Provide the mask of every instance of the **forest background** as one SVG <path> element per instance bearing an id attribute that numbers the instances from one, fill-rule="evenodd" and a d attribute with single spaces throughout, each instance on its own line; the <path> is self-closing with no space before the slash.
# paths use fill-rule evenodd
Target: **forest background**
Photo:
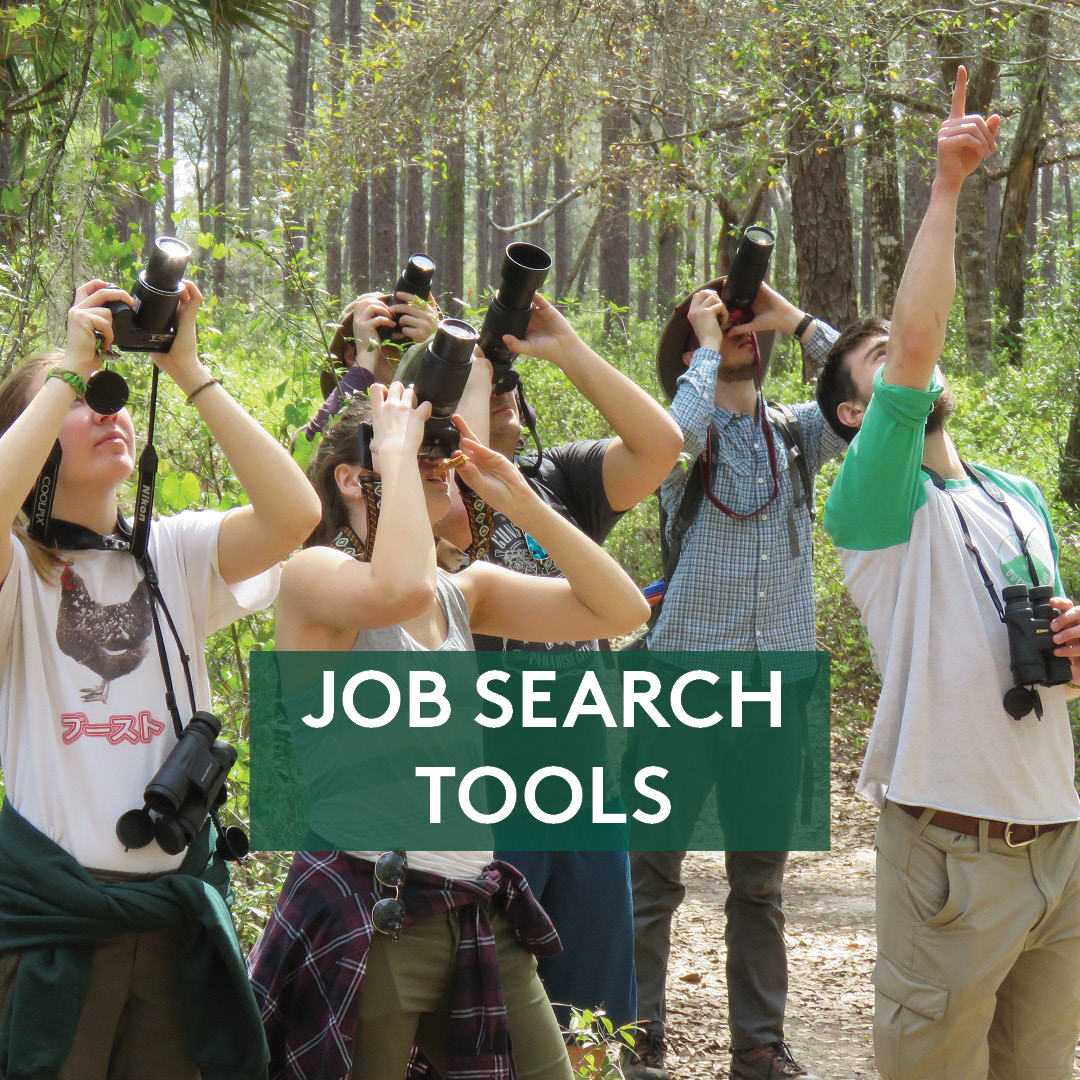
<path id="1" fill-rule="evenodd" d="M 212 1 L 45 0 L 0 5 L 0 375 L 33 349 L 63 343 L 63 318 L 75 285 L 92 276 L 131 281 L 156 235 L 178 235 L 196 250 L 191 271 L 208 297 L 201 316 L 201 351 L 232 392 L 284 444 L 319 404 L 319 373 L 340 307 L 360 291 L 389 289 L 409 252 L 426 251 L 436 262 L 435 292 L 447 313 L 473 316 L 493 289 L 504 244 L 521 238 L 548 248 L 555 261 L 546 289 L 600 354 L 659 396 L 653 361 L 657 333 L 673 304 L 695 284 L 724 272 L 743 227 L 758 221 L 777 232 L 770 282 L 803 308 L 841 327 L 870 312 L 889 315 L 904 260 L 928 198 L 935 139 L 958 63 L 969 66 L 969 110 L 1003 114 L 999 151 L 965 185 L 956 256 L 960 287 L 943 365 L 960 393 L 952 432 L 965 456 L 1031 476 L 1043 485 L 1058 526 L 1066 591 L 1080 594 L 1080 275 L 1080 206 L 1074 206 L 1072 175 L 1080 158 L 1080 12 L 1070 3 L 737 0 L 718 6 L 695 0 L 426 0 Z M 834 756 L 851 763 L 864 747 L 878 684 L 830 542 L 818 535 L 816 576 L 821 646 L 832 651 Z M 233 506 L 243 495 L 194 411 L 167 385 L 159 414 L 158 510 Z M 211 640 L 211 670 L 217 708 L 241 753 L 232 812 L 246 816 L 248 651 L 273 647 L 272 613 L 239 622 Z M 606 434 L 604 423 L 555 369 L 528 359 L 520 363 L 547 443 Z M 264 922 L 287 865 L 281 856 L 252 858 L 238 873 L 237 923 L 248 946 Z M 623 518 L 608 548 L 642 585 L 660 572 L 654 500 Z M 774 353 L 768 395 L 784 402 L 810 397 L 813 372 L 789 342 Z M 136 428 L 145 432 L 149 363 L 129 357 L 121 366 L 133 385 Z M 835 471 L 828 467 L 818 488 L 820 501 Z"/>

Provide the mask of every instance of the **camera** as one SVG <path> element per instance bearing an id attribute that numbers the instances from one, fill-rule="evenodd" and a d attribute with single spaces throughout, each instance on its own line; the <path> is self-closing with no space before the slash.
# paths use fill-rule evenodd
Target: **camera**
<path id="1" fill-rule="evenodd" d="M 425 424 L 425 432 L 418 457 L 438 460 L 451 457 L 458 450 L 460 435 L 452 421 L 470 374 L 473 349 L 478 340 L 477 332 L 469 323 L 453 319 L 443 319 L 438 325 L 435 335 L 427 344 L 414 346 L 399 365 L 396 378 L 414 389 L 418 402 L 431 402 L 432 414 Z"/>
<path id="2" fill-rule="evenodd" d="M 1050 624 L 1058 613 L 1048 601 L 1054 592 L 1052 586 L 1027 586 L 1021 584 L 1002 588 L 1004 619 L 1008 634 L 1011 673 L 1015 685 L 1006 692 L 1002 701 L 1006 712 L 1015 719 L 1019 720 L 1034 710 L 1041 718 L 1041 706 L 1034 685 L 1053 686 L 1068 683 L 1072 677 L 1070 660 L 1054 655 L 1055 646 Z"/>
<path id="3" fill-rule="evenodd" d="M 552 264 L 551 256 L 543 249 L 530 243 L 518 242 L 506 246 L 498 291 L 491 300 L 480 333 L 480 348 L 493 367 L 493 394 L 501 394 L 515 389 L 520 378 L 512 366 L 515 357 L 502 340 L 504 333 L 520 338 L 526 334 L 531 316 L 533 296 L 544 282 Z"/>
<path id="4" fill-rule="evenodd" d="M 721 291 L 721 298 L 727 310 L 730 325 L 740 325 L 751 321 L 753 317 L 752 305 L 765 278 L 775 241 L 774 234 L 767 228 L 760 226 L 750 226 L 745 230 Z"/>
<path id="5" fill-rule="evenodd" d="M 118 300 L 105 305 L 111 310 L 115 346 L 127 352 L 168 352 L 175 338 L 175 319 L 181 293 L 183 280 L 191 254 L 189 246 L 175 237 L 158 237 L 146 267 L 139 275 L 131 293 L 136 302 L 134 308 Z"/>
<path id="6" fill-rule="evenodd" d="M 434 261 L 423 253 L 417 253 L 410 256 L 394 288 L 386 300 L 388 306 L 401 302 L 397 296 L 398 292 L 409 294 L 422 301 L 429 301 L 431 294 L 431 284 L 435 266 Z M 377 331 L 380 341 L 408 345 L 413 343 L 400 329 L 400 315 L 394 314 L 394 326 L 380 326 Z"/>
<path id="7" fill-rule="evenodd" d="M 125 812 L 116 823 L 116 835 L 125 848 L 143 848 L 155 839 L 166 854 L 177 855 L 195 839 L 208 816 L 223 804 L 227 796 L 226 777 L 237 759 L 237 750 L 219 738 L 222 722 L 210 712 L 200 711 L 193 715 L 181 737 L 144 790 L 145 807 Z M 219 831 L 218 854 L 234 860 L 247 856 L 248 842 L 243 830 L 234 826 Z"/>

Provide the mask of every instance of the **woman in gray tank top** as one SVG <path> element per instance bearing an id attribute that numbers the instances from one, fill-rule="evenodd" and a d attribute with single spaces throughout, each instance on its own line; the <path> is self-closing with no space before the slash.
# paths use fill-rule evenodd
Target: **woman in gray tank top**
<path id="1" fill-rule="evenodd" d="M 571 1069 L 563 1040 L 527 947 L 540 954 L 558 939 L 517 871 L 484 852 L 410 852 L 298 853 L 270 924 L 252 956 L 252 976 L 271 1047 L 271 1072 L 307 1055 L 314 1068 L 341 1068 L 340 1054 L 348 1054 L 351 1077 L 400 1080 L 414 1046 L 445 1076 L 504 1075 L 501 1064 L 490 1055 L 462 1029 L 479 1010 L 505 1010 L 514 1066 L 520 1080 L 570 1080 Z M 462 478 L 477 495 L 535 538 L 559 565 L 564 579 L 520 575 L 478 560 L 453 576 L 438 568 L 432 528 L 450 509 L 450 470 L 418 457 L 430 405 L 417 405 L 412 391 L 395 382 L 389 389 L 375 384 L 367 401 L 349 407 L 328 432 L 308 472 L 324 505 L 322 522 L 306 545 L 284 568 L 278 608 L 277 647 L 283 650 L 471 650 L 473 632 L 520 639 L 561 641 L 617 636 L 639 627 L 649 609 L 634 583 L 604 551 L 540 500 L 506 458 L 476 441 L 461 419 Z M 470 935 L 479 909 L 490 923 L 476 938 L 498 953 L 495 1002 L 455 999 L 458 945 L 477 945 Z M 392 941 L 374 919 L 361 918 L 386 894 L 384 860 L 403 855 L 404 926 Z M 342 971 L 355 973 L 341 992 L 361 1001 L 337 1015 L 325 984 L 343 979 Z M 318 970 L 321 994 L 296 995 L 296 971 Z M 371 470 L 361 464 L 360 427 L 371 426 Z M 364 495 L 374 481 L 381 485 L 377 514 Z M 521 917 L 522 894 L 542 926 Z M 312 945 L 321 940 L 346 941 L 343 950 Z M 455 1054 L 462 1045 L 478 1046 L 474 1056 Z M 325 902 L 327 895 L 348 900 L 343 907 Z M 488 900 L 478 904 L 477 890 L 487 890 Z M 410 910 L 428 917 L 410 921 Z M 301 923 L 305 935 L 290 932 Z"/>

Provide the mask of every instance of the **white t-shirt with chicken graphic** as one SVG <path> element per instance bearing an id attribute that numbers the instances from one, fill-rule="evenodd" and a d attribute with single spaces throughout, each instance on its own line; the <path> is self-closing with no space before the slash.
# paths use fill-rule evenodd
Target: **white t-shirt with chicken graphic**
<path id="1" fill-rule="evenodd" d="M 96 550 L 66 552 L 67 565 L 56 583 L 45 582 L 34 569 L 23 545 L 15 540 L 13 563 L 0 593 L 0 755 L 8 799 L 22 815 L 87 867 L 111 871 L 150 873 L 177 868 L 185 855 L 168 856 L 156 843 L 126 852 L 115 835 L 117 817 L 142 805 L 144 788 L 177 742 L 165 699 L 165 686 L 144 575 L 130 555 Z M 211 709 L 204 640 L 244 614 L 269 606 L 276 594 L 279 575 L 277 568 L 230 588 L 217 571 L 217 541 L 223 513 L 187 511 L 155 522 L 151 528 L 150 553 L 167 606 L 190 658 L 197 707 Z M 183 668 L 173 635 L 159 612 L 178 707 L 185 725 L 192 713 Z"/>

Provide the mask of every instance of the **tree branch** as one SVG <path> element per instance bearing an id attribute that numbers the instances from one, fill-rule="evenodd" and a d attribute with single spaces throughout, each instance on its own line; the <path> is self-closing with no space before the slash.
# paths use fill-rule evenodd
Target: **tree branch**
<path id="1" fill-rule="evenodd" d="M 488 220 L 493 229 L 502 234 L 508 234 L 520 231 L 538 225 L 554 214 L 559 209 L 587 192 L 602 182 L 603 177 L 597 176 L 573 188 L 533 218 L 527 221 L 510 225 L 499 225 L 489 216 Z"/>

